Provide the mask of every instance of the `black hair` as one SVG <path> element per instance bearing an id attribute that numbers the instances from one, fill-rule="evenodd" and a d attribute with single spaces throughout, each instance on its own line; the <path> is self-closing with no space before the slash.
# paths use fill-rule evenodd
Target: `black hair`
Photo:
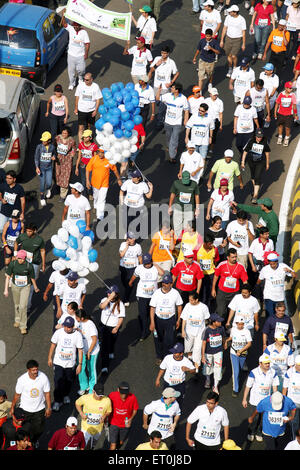
<path id="1" fill-rule="evenodd" d="M 171 86 L 174 86 L 175 90 L 176 90 L 180 93 L 182 93 L 183 89 L 183 88 L 182 84 L 176 82 Z"/>
<path id="2" fill-rule="evenodd" d="M 222 218 L 219 216 L 214 216 L 211 221 L 211 226 L 213 225 L 218 221 L 222 221 Z"/>
<path id="3" fill-rule="evenodd" d="M 170 47 L 166 45 L 167 46 L 163 46 L 161 49 L 162 52 L 165 52 L 170 53 Z"/>
<path id="4" fill-rule="evenodd" d="M 261 227 L 259 230 L 259 234 L 269 233 L 269 229 L 266 227 Z"/>
<path id="5" fill-rule="evenodd" d="M 237 250 L 234 248 L 229 248 L 227 252 L 227 258 L 228 258 L 230 254 L 237 254 Z"/>
<path id="6" fill-rule="evenodd" d="M 14 170 L 10 170 L 6 172 L 6 176 L 10 176 L 14 178 L 18 177 L 17 176 L 16 172 Z"/>
<path id="7" fill-rule="evenodd" d="M 30 229 L 28 230 L 37 231 L 37 226 L 32 222 L 30 222 L 26 224 L 25 230 Z"/>
<path id="8" fill-rule="evenodd" d="M 212 392 L 209 392 L 207 396 L 207 400 L 214 400 L 216 404 L 219 400 L 219 394 L 215 392 L 211 391 Z"/>
<path id="9" fill-rule="evenodd" d="M 195 300 L 200 300 L 200 295 L 195 291 L 193 291 L 189 293 L 189 297 L 191 297 Z"/>
<path id="10" fill-rule="evenodd" d="M 191 220 L 187 222 L 190 227 L 195 231 L 196 231 L 196 220 L 194 219 L 192 220 Z"/>
<path id="11" fill-rule="evenodd" d="M 61 84 L 56 84 L 54 88 L 54 92 L 63 92 L 63 89 Z"/>
<path id="12" fill-rule="evenodd" d="M 16 431 L 15 437 L 15 441 L 20 441 L 24 440 L 27 436 L 28 438 L 30 437 L 28 432 L 25 432 L 24 429 L 20 429 Z"/>
<path id="13" fill-rule="evenodd" d="M 150 439 L 153 440 L 155 438 L 162 438 L 162 437 L 161 433 L 157 430 L 154 430 L 150 435 Z"/>
<path id="14" fill-rule="evenodd" d="M 77 314 L 78 308 L 78 304 L 75 302 L 71 302 L 67 305 L 76 313 L 74 314 Z"/>
<path id="15" fill-rule="evenodd" d="M 208 28 L 207 30 L 206 28 L 205 35 L 207 34 L 212 36 L 213 34 L 213 33 L 212 29 Z"/>
<path id="16" fill-rule="evenodd" d="M 255 85 L 257 85 L 263 87 L 264 85 L 264 81 L 262 79 L 258 79 L 255 81 Z"/>
<path id="17" fill-rule="evenodd" d="M 36 360 L 32 359 L 28 361 L 27 360 L 26 367 L 27 369 L 36 368 L 34 367 L 39 367 L 39 363 Z"/>
<path id="18" fill-rule="evenodd" d="M 68 126 L 64 126 L 61 131 L 62 134 L 63 131 L 67 131 L 70 136 L 71 133 L 70 128 Z"/>
<path id="19" fill-rule="evenodd" d="M 90 319 L 90 315 L 83 309 L 78 309 L 76 312 L 76 316 L 81 319 Z"/>
<path id="20" fill-rule="evenodd" d="M 209 108 L 209 105 L 208 107 L 207 103 L 201 103 L 199 107 L 200 108 L 206 109 L 205 110 L 206 112 Z"/>
<path id="21" fill-rule="evenodd" d="M 252 292 L 252 288 L 251 287 L 249 284 L 243 284 L 241 288 L 241 292 L 243 290 L 247 290 L 251 293 Z"/>
<path id="22" fill-rule="evenodd" d="M 204 235 L 204 243 L 213 243 L 214 241 L 214 237 L 210 234 L 208 233 Z"/>
<path id="23" fill-rule="evenodd" d="M 241 219 L 246 220 L 247 218 L 247 213 L 245 211 L 241 210 L 240 209 L 237 213 L 236 217 L 238 218 L 236 219 Z"/>

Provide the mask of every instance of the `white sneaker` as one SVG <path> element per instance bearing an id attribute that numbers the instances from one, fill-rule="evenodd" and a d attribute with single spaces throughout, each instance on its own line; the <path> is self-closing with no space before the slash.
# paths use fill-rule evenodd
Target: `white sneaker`
<path id="1" fill-rule="evenodd" d="M 212 83 L 209 83 L 208 86 L 208 91 L 209 91 L 213 88 Z"/>
<path id="2" fill-rule="evenodd" d="M 106 368 L 102 368 L 101 372 L 104 373 L 108 373 L 108 368 L 104 367 Z"/>
<path id="3" fill-rule="evenodd" d="M 59 411 L 59 410 L 62 405 L 62 403 L 54 402 L 52 406 L 52 410 L 55 411 Z"/>
<path id="4" fill-rule="evenodd" d="M 253 53 L 252 58 L 252 60 L 254 60 L 258 57 L 256 53 Z"/>
<path id="5" fill-rule="evenodd" d="M 46 206 L 46 200 L 45 199 L 42 199 L 40 200 L 41 206 Z"/>
<path id="6" fill-rule="evenodd" d="M 207 377 L 205 382 L 204 387 L 205 389 L 209 389 L 211 385 L 210 384 L 210 377 Z"/>
<path id="7" fill-rule="evenodd" d="M 130 302 L 125 302 L 124 305 L 125 307 L 129 307 L 130 306 Z"/>
<path id="8" fill-rule="evenodd" d="M 246 0 L 244 5 L 246 9 L 249 9 L 250 7 L 250 3 L 247 1 Z"/>
<path id="9" fill-rule="evenodd" d="M 255 441 L 254 440 L 254 435 L 252 434 L 248 434 L 247 436 L 247 440 L 251 442 Z"/>
<path id="10" fill-rule="evenodd" d="M 63 403 L 66 404 L 70 404 L 71 400 L 70 400 L 69 396 L 65 396 L 63 400 Z"/>
<path id="11" fill-rule="evenodd" d="M 263 441 L 263 437 L 259 435 L 255 435 L 256 441 L 261 442 Z"/>
<path id="12" fill-rule="evenodd" d="M 109 355 L 109 359 L 114 359 L 114 354 L 112 353 L 110 354 Z"/>
<path id="13" fill-rule="evenodd" d="M 74 89 L 74 85 L 69 85 L 68 89 L 71 90 L 73 90 Z"/>
<path id="14" fill-rule="evenodd" d="M 46 193 L 46 197 L 48 200 L 51 196 L 51 189 L 48 189 Z"/>
<path id="15" fill-rule="evenodd" d="M 78 390 L 78 393 L 77 391 L 78 395 L 83 396 L 86 392 L 86 390 Z"/>
<path id="16" fill-rule="evenodd" d="M 252 16 L 253 16 L 254 12 L 254 7 L 252 6 L 249 11 L 249 15 Z"/>
<path id="17" fill-rule="evenodd" d="M 262 59 L 263 55 L 262 53 L 259 53 L 257 58 L 260 60 Z"/>

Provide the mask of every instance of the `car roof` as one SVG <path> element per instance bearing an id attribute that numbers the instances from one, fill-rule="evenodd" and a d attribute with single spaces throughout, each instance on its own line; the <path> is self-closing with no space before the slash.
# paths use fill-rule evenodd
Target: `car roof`
<path id="1" fill-rule="evenodd" d="M 0 75 L 0 90 L 2 99 L 0 105 L 0 111 L 3 116 L 3 112 L 7 112 L 9 114 L 16 111 L 19 98 L 20 91 L 26 79 L 12 76 Z"/>
<path id="2" fill-rule="evenodd" d="M 16 27 L 26 29 L 35 29 L 43 17 L 48 15 L 53 11 L 43 7 L 26 4 L 6 3 L 0 10 L 0 24 L 5 26 Z"/>

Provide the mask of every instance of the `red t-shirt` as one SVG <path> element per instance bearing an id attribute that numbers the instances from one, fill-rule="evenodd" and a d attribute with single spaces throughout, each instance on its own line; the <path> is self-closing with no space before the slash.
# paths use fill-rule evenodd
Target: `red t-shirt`
<path id="1" fill-rule="evenodd" d="M 270 3 L 265 9 L 261 3 L 260 3 L 256 5 L 254 9 L 257 13 L 257 15 L 255 21 L 255 25 L 262 26 L 260 27 L 266 26 L 271 24 L 270 17 L 270 15 L 274 13 L 274 9 L 272 5 Z"/>
<path id="2" fill-rule="evenodd" d="M 240 288 L 240 284 L 239 279 L 240 279 L 244 282 L 248 281 L 248 276 L 246 271 L 242 264 L 238 263 L 234 265 L 230 265 L 227 261 L 223 261 L 225 262 L 220 263 L 215 270 L 215 275 L 220 277 L 218 287 L 221 291 L 228 293 L 238 292 Z"/>
<path id="3" fill-rule="evenodd" d="M 81 151 L 81 163 L 87 165 L 92 157 L 93 157 L 95 152 L 97 151 L 98 147 L 95 143 L 92 143 L 88 146 L 86 146 L 82 141 L 77 148 Z"/>
<path id="4" fill-rule="evenodd" d="M 293 115 L 293 105 L 296 105 L 296 97 L 294 93 L 290 93 L 289 95 L 284 94 L 286 93 L 281 92 L 278 96 L 275 102 L 279 104 L 278 113 L 282 115 L 287 116 Z"/>
<path id="5" fill-rule="evenodd" d="M 202 279 L 204 276 L 199 264 L 194 261 L 192 265 L 188 265 L 183 261 L 177 263 L 171 271 L 172 274 L 177 277 L 176 288 L 185 291 L 192 291 L 196 289 L 197 285 L 197 280 Z"/>
<path id="6" fill-rule="evenodd" d="M 9 447 L 5 450 L 18 450 L 17 447 L 17 445 L 14 445 Z M 31 445 L 30 447 L 28 447 L 24 450 L 34 450 L 34 449 Z"/>
<path id="7" fill-rule="evenodd" d="M 137 399 L 135 395 L 131 393 L 129 393 L 124 401 L 122 400 L 118 391 L 109 393 L 109 397 L 112 403 L 113 410 L 110 424 L 117 426 L 121 428 L 125 428 L 125 418 L 130 419 L 134 410 L 138 410 L 139 407 Z"/>
<path id="8" fill-rule="evenodd" d="M 134 131 L 135 129 L 138 133 L 138 142 L 136 144 L 138 149 L 140 147 L 141 141 L 141 137 L 147 136 L 146 135 L 145 130 L 142 124 L 139 124 L 134 126 Z"/>
<path id="9" fill-rule="evenodd" d="M 85 449 L 85 441 L 84 437 L 83 432 L 78 430 L 73 437 L 68 436 L 65 427 L 56 431 L 53 435 L 48 444 L 48 448 L 55 450 L 63 450 L 67 447 L 73 449 L 71 450 L 78 449 Z"/>

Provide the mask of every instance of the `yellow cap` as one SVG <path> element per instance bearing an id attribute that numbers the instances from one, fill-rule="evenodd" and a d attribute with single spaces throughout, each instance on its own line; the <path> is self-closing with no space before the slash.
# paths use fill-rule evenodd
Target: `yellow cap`
<path id="1" fill-rule="evenodd" d="M 242 450 L 241 447 L 237 446 L 235 442 L 233 440 L 229 439 L 223 442 L 222 449 L 225 450 L 230 450 L 228 451 L 237 450 Z"/>
<path id="2" fill-rule="evenodd" d="M 92 135 L 92 130 L 87 129 L 86 131 L 85 129 L 82 135 L 82 137 L 91 137 Z"/>
<path id="3" fill-rule="evenodd" d="M 51 140 L 52 137 L 50 132 L 48 131 L 47 131 L 43 132 L 43 133 L 40 140 L 43 142 L 50 140 Z"/>

